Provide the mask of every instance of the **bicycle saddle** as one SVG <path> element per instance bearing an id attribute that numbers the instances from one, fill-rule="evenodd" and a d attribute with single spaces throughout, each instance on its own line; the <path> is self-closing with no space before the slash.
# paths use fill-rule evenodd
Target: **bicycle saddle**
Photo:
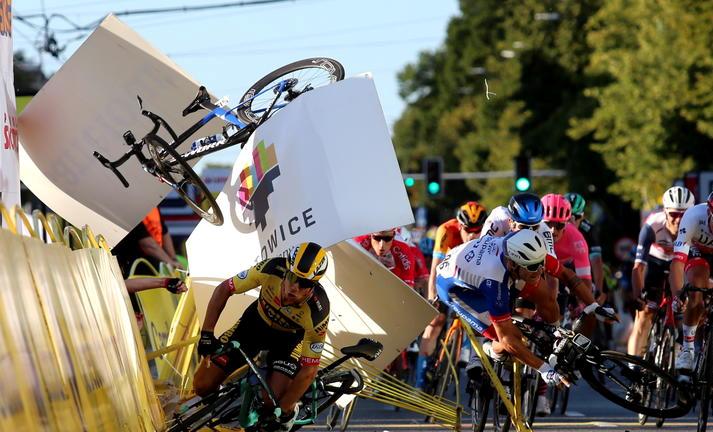
<path id="1" fill-rule="evenodd" d="M 341 353 L 345 355 L 361 358 L 364 358 L 370 361 L 375 360 L 381 353 L 383 349 L 383 345 L 381 343 L 371 339 L 365 338 L 361 338 L 357 344 L 342 348 Z"/>
<path id="2" fill-rule="evenodd" d="M 202 104 L 209 103 L 210 101 L 210 96 L 205 87 L 200 85 L 197 96 L 194 99 L 182 112 L 183 117 L 189 114 L 197 111 L 203 108 Z"/>

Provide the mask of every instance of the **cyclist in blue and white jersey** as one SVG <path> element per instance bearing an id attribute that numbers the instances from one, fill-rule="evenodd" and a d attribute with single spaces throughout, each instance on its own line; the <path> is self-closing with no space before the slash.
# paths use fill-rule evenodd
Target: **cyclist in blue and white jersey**
<path id="1" fill-rule="evenodd" d="M 440 301 L 452 308 L 464 322 L 469 324 L 477 331 L 493 341 L 492 352 L 496 357 L 508 353 L 538 371 L 548 385 L 569 384 L 549 364 L 530 351 L 523 341 L 523 335 L 512 322 L 509 290 L 517 284 L 522 285 L 526 283 L 537 284 L 544 275 L 544 263 L 547 252 L 544 239 L 540 234 L 530 230 L 522 230 L 500 238 L 489 236 L 470 241 L 451 250 L 437 269 L 436 286 Z"/>
<path id="2" fill-rule="evenodd" d="M 636 254 L 635 264 L 632 270 L 632 283 L 634 299 L 639 302 L 639 309 L 636 313 L 634 327 L 628 341 L 628 354 L 641 356 L 645 347 L 646 339 L 651 327 L 654 314 L 664 294 L 664 287 L 670 265 L 673 258 L 673 246 L 684 212 L 695 204 L 695 198 L 689 190 L 683 187 L 676 186 L 667 190 L 663 195 L 663 210 L 652 213 L 648 216 L 640 231 Z"/>

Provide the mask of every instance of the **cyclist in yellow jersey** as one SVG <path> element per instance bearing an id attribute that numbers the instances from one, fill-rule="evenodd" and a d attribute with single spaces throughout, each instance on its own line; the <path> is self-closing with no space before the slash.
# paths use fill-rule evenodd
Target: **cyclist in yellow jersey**
<path id="1" fill-rule="evenodd" d="M 329 300 L 319 281 L 326 271 L 328 262 L 325 250 L 315 243 L 302 243 L 293 249 L 287 258 L 282 257 L 268 259 L 220 283 L 216 288 L 209 302 L 197 350 L 203 358 L 194 377 L 194 388 L 197 395 L 206 396 L 217 390 L 221 383 L 235 370 L 244 365 L 245 361 L 237 351 L 215 354 L 221 345 L 234 340 L 239 342 L 242 350 L 251 357 L 263 350 L 268 350 L 268 382 L 284 415 L 279 419 L 283 426 L 280 430 L 289 430 L 296 415 L 296 403 L 308 388 L 316 376 L 325 339 L 329 317 Z M 248 307 L 238 322 L 217 340 L 214 335 L 214 328 L 230 296 L 246 292 L 260 286 L 259 298 Z M 301 343 L 301 353 L 298 361 L 296 351 Z"/>

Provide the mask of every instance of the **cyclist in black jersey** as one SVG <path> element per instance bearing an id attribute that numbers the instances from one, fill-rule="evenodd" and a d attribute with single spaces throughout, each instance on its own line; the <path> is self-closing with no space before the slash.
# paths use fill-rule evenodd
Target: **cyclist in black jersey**
<path id="1" fill-rule="evenodd" d="M 264 350 L 268 350 L 268 383 L 273 391 L 282 411 L 280 431 L 289 431 L 297 413 L 296 403 L 312 383 L 318 371 L 329 319 L 329 300 L 319 281 L 326 271 L 328 262 L 325 250 L 315 243 L 302 243 L 293 249 L 287 258 L 282 257 L 267 259 L 227 280 L 220 283 L 214 291 L 208 304 L 197 352 L 204 357 L 194 376 L 194 388 L 197 395 L 204 397 L 214 392 L 231 373 L 246 363 L 238 352 L 230 351 L 214 354 L 222 345 L 236 340 L 244 352 L 251 357 Z M 214 335 L 214 328 L 230 296 L 246 292 L 260 286 L 259 298 L 247 308 L 238 322 L 217 339 Z"/>

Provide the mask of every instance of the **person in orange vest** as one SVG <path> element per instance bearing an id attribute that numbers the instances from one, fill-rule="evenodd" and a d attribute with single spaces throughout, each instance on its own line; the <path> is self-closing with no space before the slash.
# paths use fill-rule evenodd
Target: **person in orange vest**
<path id="1" fill-rule="evenodd" d="M 158 208 L 154 207 L 147 215 L 142 222 L 148 233 L 154 242 L 143 239 L 139 243 L 141 249 L 144 254 L 170 265 L 175 268 L 183 268 L 176 258 L 176 254 L 173 242 L 163 219 Z"/>

